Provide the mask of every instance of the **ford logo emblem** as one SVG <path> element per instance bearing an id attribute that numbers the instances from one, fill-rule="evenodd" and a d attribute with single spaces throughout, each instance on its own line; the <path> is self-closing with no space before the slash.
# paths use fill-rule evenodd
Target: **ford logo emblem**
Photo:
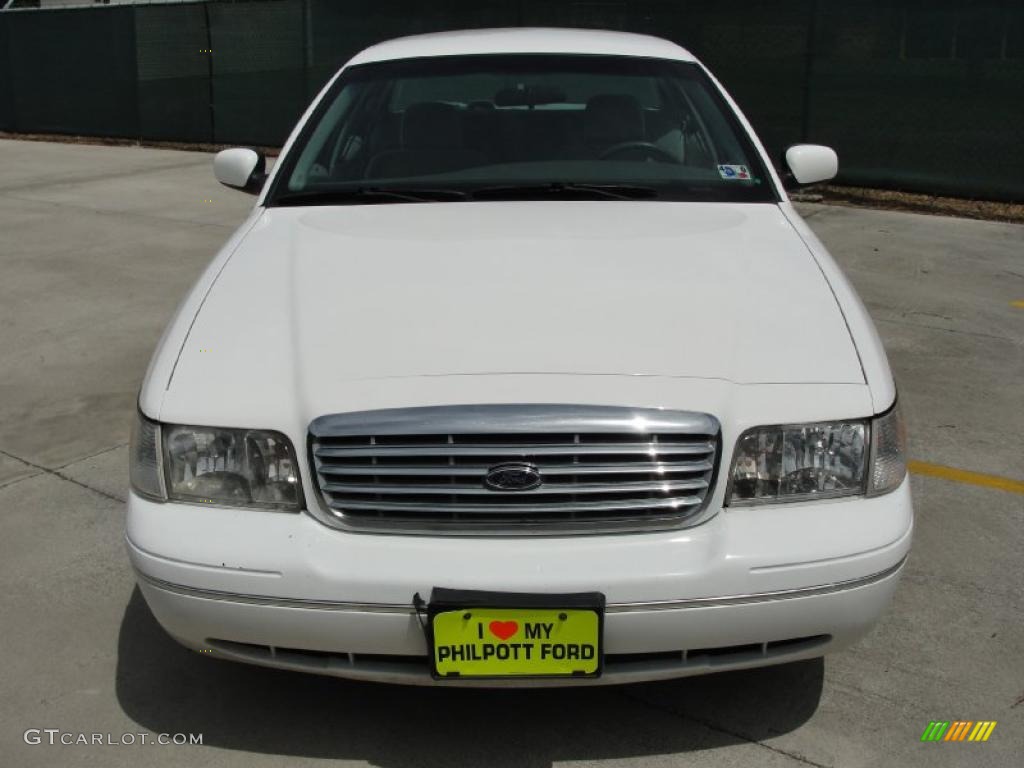
<path id="1" fill-rule="evenodd" d="M 535 466 L 527 463 L 508 463 L 495 466 L 489 469 L 484 479 L 484 485 L 491 490 L 500 491 L 525 491 L 534 489 L 540 486 L 542 481 L 539 471 Z"/>

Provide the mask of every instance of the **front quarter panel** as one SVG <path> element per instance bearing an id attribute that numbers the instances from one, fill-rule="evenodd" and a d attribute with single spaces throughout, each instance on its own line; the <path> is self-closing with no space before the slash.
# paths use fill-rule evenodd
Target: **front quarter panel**
<path id="1" fill-rule="evenodd" d="M 875 413 L 881 413 L 888 409 L 896 399 L 896 387 L 883 344 L 875 326 L 864 304 L 844 273 L 825 247 L 802 218 L 791 203 L 786 202 L 779 205 L 783 214 L 806 245 L 830 286 L 846 322 L 858 354 L 865 379 L 870 391 Z"/>
<path id="2" fill-rule="evenodd" d="M 882 342 L 864 304 L 847 278 L 826 248 L 807 225 L 791 203 L 773 164 L 753 128 L 736 103 L 713 74 L 705 68 L 707 74 L 732 109 L 755 145 L 780 197 L 779 208 L 804 242 L 829 284 L 845 320 L 858 353 L 865 380 L 870 389 L 875 412 L 879 413 L 888 409 L 896 399 L 896 388 Z"/>
<path id="3" fill-rule="evenodd" d="M 139 408 L 150 418 L 159 419 L 165 394 L 170 384 L 178 358 L 191 330 L 194 321 L 210 290 L 238 247 L 263 213 L 263 208 L 255 207 L 246 219 L 218 252 L 179 304 L 156 346 L 145 375 L 139 397 Z"/>

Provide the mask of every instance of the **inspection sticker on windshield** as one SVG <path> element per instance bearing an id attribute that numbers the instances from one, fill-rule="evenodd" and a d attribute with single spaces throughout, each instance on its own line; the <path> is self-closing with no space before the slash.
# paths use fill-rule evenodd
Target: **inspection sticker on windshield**
<path id="1" fill-rule="evenodd" d="M 721 164 L 717 166 L 721 178 L 729 180 L 750 180 L 750 175 L 746 166 L 742 165 Z"/>

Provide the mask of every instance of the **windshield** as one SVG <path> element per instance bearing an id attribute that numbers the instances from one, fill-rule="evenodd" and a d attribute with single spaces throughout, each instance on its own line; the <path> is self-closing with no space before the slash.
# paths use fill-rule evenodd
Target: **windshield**
<path id="1" fill-rule="evenodd" d="M 697 65 L 684 62 L 619 56 L 522 54 L 433 57 L 366 64 L 346 69 L 320 104 L 288 154 L 268 198 L 267 205 L 409 202 L 425 200 L 589 198 L 758 202 L 776 200 L 772 185 L 749 139 L 715 87 Z"/>

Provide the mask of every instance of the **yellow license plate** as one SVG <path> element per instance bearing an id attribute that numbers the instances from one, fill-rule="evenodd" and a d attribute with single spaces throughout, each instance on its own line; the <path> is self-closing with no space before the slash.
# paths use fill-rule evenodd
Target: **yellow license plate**
<path id="1" fill-rule="evenodd" d="M 595 676 L 600 673 L 601 661 L 600 642 L 601 624 L 599 611 L 592 609 L 463 608 L 435 613 L 432 623 L 434 672 L 439 677 L 502 677 Z"/>

